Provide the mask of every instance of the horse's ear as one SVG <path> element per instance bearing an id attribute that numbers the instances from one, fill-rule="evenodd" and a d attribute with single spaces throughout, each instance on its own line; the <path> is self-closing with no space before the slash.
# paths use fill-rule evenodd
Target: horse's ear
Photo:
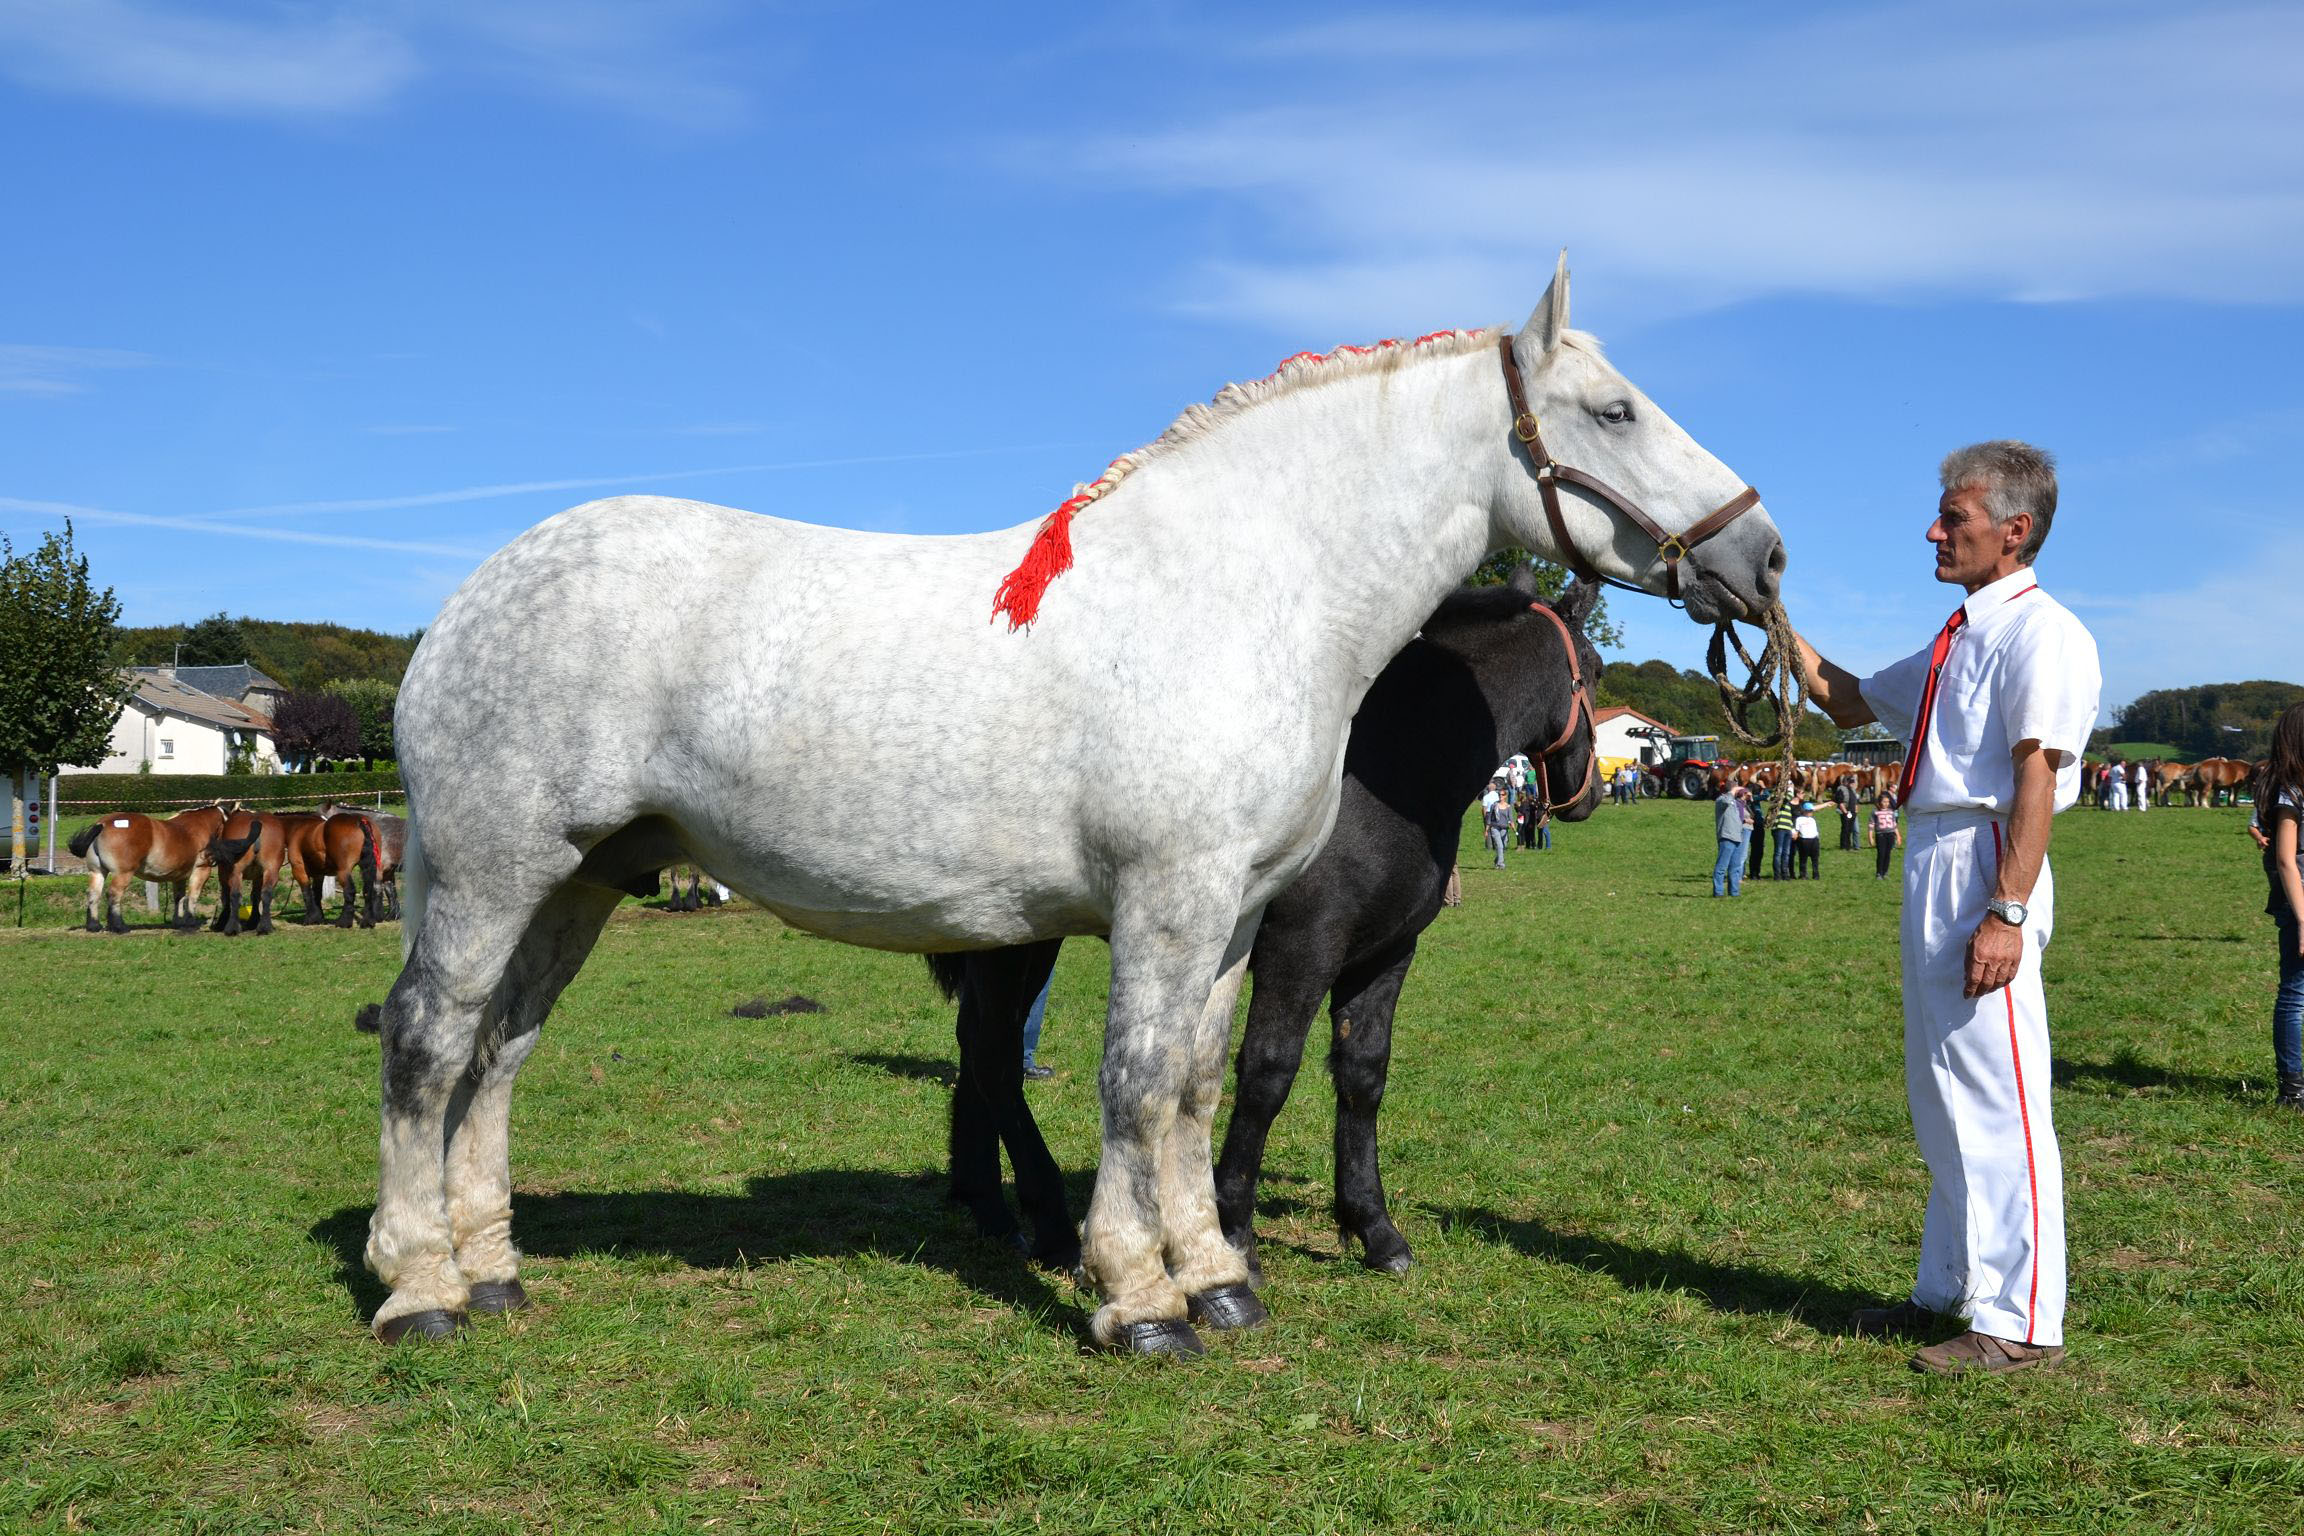
<path id="1" fill-rule="evenodd" d="M 1569 326 L 1569 273 L 1564 248 L 1560 254 L 1553 278 L 1520 334 L 1523 357 L 1540 355 L 1556 347 Z"/>
<path id="2" fill-rule="evenodd" d="M 1534 566 L 1525 560 L 1513 568 L 1505 583 L 1507 589 L 1531 602 L 1541 600 L 1543 595 L 1539 587 Z"/>
<path id="3" fill-rule="evenodd" d="M 1573 631 L 1580 631 L 1596 605 L 1600 590 L 1599 584 L 1580 580 L 1570 584 L 1552 604 L 1555 612 Z"/>

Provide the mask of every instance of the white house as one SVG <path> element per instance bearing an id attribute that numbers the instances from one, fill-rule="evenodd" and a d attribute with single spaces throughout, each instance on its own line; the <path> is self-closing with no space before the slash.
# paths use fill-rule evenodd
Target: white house
<path id="1" fill-rule="evenodd" d="M 1604 759 L 1631 759 L 1647 765 L 1661 756 L 1661 747 L 1654 737 L 1637 733 L 1654 732 L 1663 735 L 1676 734 L 1673 728 L 1628 706 L 1610 706 L 1599 710 L 1594 714 L 1596 755 Z"/>
<path id="2" fill-rule="evenodd" d="M 131 669 L 136 689 L 113 724 L 108 754 L 100 765 L 67 767 L 62 772 L 141 772 L 147 763 L 154 774 L 223 774 L 233 751 L 245 749 L 277 769 L 278 756 L 272 740 L 270 717 L 231 698 L 221 697 L 192 686 L 168 667 Z M 236 672 L 253 669 L 225 668 L 201 671 Z"/>

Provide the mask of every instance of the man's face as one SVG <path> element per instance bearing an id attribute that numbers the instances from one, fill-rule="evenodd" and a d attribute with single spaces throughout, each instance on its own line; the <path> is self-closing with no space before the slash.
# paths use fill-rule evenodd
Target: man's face
<path id="1" fill-rule="evenodd" d="M 1981 486 L 1970 484 L 1945 491 L 1925 537 L 1936 547 L 1936 579 L 1974 591 L 2002 574 L 2003 557 L 2013 555 L 2030 531 L 2030 515 L 2018 514 L 1999 526 L 1993 525 Z"/>

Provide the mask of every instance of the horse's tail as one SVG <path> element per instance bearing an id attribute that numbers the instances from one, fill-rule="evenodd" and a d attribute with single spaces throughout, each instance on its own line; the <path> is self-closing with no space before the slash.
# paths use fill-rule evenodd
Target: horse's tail
<path id="1" fill-rule="evenodd" d="M 73 836 L 67 845 L 72 856 L 86 858 L 102 832 L 106 824 L 105 820 L 99 819 Z"/>
<path id="2" fill-rule="evenodd" d="M 956 1001 L 968 974 L 968 956 L 960 953 L 931 953 L 922 957 L 943 995 L 947 1001 Z"/>
<path id="3" fill-rule="evenodd" d="M 361 871 L 371 886 L 379 879 L 380 859 L 380 841 L 374 823 L 365 815 L 358 819 L 364 837 L 360 858 Z"/>
<path id="4" fill-rule="evenodd" d="M 404 963 L 411 955 L 423 929 L 428 881 L 428 875 L 422 853 L 419 825 L 412 811 L 407 820 L 406 832 L 398 875 L 400 891 Z"/>
<path id="5" fill-rule="evenodd" d="M 219 836 L 212 845 L 212 859 L 218 869 L 227 873 L 234 871 L 260 839 L 261 825 L 252 825 L 247 835 L 239 840 L 228 840 Z"/>

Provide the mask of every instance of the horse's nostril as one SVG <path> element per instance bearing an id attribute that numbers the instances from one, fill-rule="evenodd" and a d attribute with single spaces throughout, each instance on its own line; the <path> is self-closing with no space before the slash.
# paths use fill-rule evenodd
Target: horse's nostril
<path id="1" fill-rule="evenodd" d="M 1782 574 L 1787 564 L 1787 553 L 1783 542 L 1779 539 L 1771 549 L 1766 566 L 1758 580 L 1759 594 L 1764 601 L 1774 601 L 1779 594 Z"/>

